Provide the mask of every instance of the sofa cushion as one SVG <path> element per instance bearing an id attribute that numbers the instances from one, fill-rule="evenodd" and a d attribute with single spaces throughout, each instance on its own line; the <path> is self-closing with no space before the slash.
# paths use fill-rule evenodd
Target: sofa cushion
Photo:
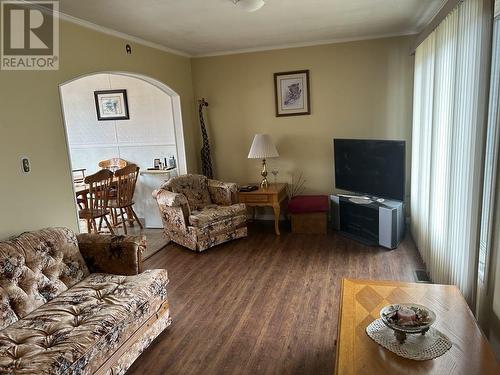
<path id="1" fill-rule="evenodd" d="M 163 188 L 172 192 L 182 194 L 187 198 L 189 206 L 191 210 L 198 210 L 212 203 L 208 188 L 208 178 L 202 175 L 196 175 L 189 174 L 175 177 L 174 177 L 167 181 L 162 187 Z"/>
<path id="2" fill-rule="evenodd" d="M 38 307 L 51 300 L 61 293 L 80 281 L 90 273 L 79 251 L 76 236 L 71 230 L 63 228 L 52 228 L 23 234 L 9 241 L 0 242 L 0 329 L 4 328 L 25 316 Z"/>
<path id="3" fill-rule="evenodd" d="M 79 283 L 0 332 L 0 374 L 91 374 L 103 364 L 160 306 L 166 299 L 166 288 L 168 281 L 166 270 L 149 270 L 135 276 L 120 276 L 105 274 L 92 274 Z"/>
<path id="4" fill-rule="evenodd" d="M 230 206 L 223 206 L 211 205 L 207 206 L 200 210 L 193 211 L 189 217 L 189 221 L 190 225 L 199 228 L 203 228 L 209 225 L 213 225 L 219 221 L 233 217 L 241 215 L 246 215 L 246 208 L 245 204 L 235 204 Z"/>

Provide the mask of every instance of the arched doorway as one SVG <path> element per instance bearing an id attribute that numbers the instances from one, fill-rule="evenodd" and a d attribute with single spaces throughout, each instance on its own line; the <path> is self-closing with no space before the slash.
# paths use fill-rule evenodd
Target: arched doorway
<path id="1" fill-rule="evenodd" d="M 137 185 L 135 202 L 136 210 L 141 218 L 146 218 L 150 228 L 157 228 L 161 226 L 156 207 L 149 192 L 152 183 L 160 184 L 162 175 L 152 177 L 147 173 L 147 169 L 154 166 L 154 159 L 159 159 L 163 162 L 173 156 L 176 162 L 176 174 L 187 173 L 183 126 L 182 122 L 180 98 L 178 94 L 164 83 L 150 77 L 130 72 L 102 71 L 83 75 L 62 83 L 59 87 L 64 120 L 69 159 L 72 170 L 85 169 L 86 175 L 91 174 L 100 169 L 98 165 L 99 161 L 114 158 L 121 158 L 140 166 L 142 173 Z M 99 119 L 96 99 L 94 93 L 114 90 L 126 90 L 129 119 Z M 74 184 L 75 196 L 77 192 Z"/>

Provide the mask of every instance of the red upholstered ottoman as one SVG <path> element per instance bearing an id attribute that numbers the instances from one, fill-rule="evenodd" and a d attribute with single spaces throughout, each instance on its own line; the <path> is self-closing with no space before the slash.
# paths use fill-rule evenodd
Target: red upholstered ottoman
<path id="1" fill-rule="evenodd" d="M 328 196 L 322 195 L 316 195 L 314 196 L 298 196 L 294 197 L 289 201 L 288 208 L 291 217 L 292 233 L 327 234 L 327 216 L 329 209 L 329 205 Z"/>

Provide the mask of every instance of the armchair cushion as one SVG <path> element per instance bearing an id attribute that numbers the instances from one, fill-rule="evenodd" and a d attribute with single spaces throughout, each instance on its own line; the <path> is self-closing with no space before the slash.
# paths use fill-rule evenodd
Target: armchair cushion
<path id="1" fill-rule="evenodd" d="M 198 210 L 212 203 L 208 188 L 208 178 L 202 175 L 197 175 L 188 174 L 172 178 L 162 185 L 162 189 L 165 189 L 175 193 L 183 194 L 187 199 L 191 210 Z"/>
<path id="2" fill-rule="evenodd" d="M 208 180 L 208 187 L 211 199 L 213 203 L 217 205 L 228 206 L 237 203 L 238 199 L 237 195 L 238 193 L 238 185 L 235 183 L 227 183 L 215 180 Z"/>
<path id="3" fill-rule="evenodd" d="M 120 275 L 135 275 L 141 273 L 142 254 L 146 247 L 146 236 L 130 236 L 125 235 L 113 236 L 106 236 L 95 234 L 81 234 L 77 236 L 79 249 L 91 273 L 99 272 Z"/>
<path id="4" fill-rule="evenodd" d="M 199 228 L 203 228 L 209 225 L 212 225 L 222 220 L 237 216 L 246 215 L 246 208 L 245 204 L 235 204 L 228 206 L 223 206 L 211 205 L 197 211 L 193 211 L 189 217 L 189 221 L 190 225 Z"/>
<path id="5" fill-rule="evenodd" d="M 80 281 L 89 275 L 89 271 L 79 251 L 76 236 L 73 232 L 65 228 L 52 228 L 22 234 L 10 241 L 0 242 L 0 330 L 17 321 Z"/>

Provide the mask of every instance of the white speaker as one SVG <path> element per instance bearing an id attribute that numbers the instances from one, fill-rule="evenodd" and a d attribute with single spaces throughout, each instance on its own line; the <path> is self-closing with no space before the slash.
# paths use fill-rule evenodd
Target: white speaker
<path id="1" fill-rule="evenodd" d="M 403 202 L 385 200 L 379 207 L 379 245 L 388 248 L 392 249 L 397 247 L 403 238 L 404 234 L 404 215 Z"/>

